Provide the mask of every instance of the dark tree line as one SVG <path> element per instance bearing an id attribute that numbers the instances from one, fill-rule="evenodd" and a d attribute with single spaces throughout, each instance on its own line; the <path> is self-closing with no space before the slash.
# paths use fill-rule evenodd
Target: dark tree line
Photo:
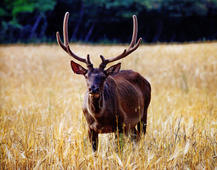
<path id="1" fill-rule="evenodd" d="M 0 2 L 0 18 L 1 22 L 0 29 L 0 43 L 34 42 L 38 43 L 43 42 L 55 42 L 55 34 L 57 30 L 62 32 L 62 24 L 65 11 L 70 11 L 69 26 L 69 34 L 70 40 L 75 42 L 79 41 L 84 42 L 113 42 L 124 43 L 130 41 L 132 30 L 132 14 L 137 15 L 139 23 L 139 34 L 145 42 L 181 42 L 192 41 L 217 40 L 217 0 L 144 0 L 127 0 L 123 1 L 115 0 L 12 0 L 4 0 Z"/>

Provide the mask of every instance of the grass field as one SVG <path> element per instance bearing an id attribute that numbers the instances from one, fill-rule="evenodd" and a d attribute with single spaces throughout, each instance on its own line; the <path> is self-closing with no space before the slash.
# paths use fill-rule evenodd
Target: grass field
<path id="1" fill-rule="evenodd" d="M 0 46 L 0 156 L 1 169 L 114 169 L 217 169 L 217 43 L 197 43 L 199 44 L 168 45 L 143 45 L 134 53 L 122 60 L 122 69 L 132 69 L 142 74 L 152 84 L 152 98 L 148 114 L 147 134 L 137 143 L 124 137 L 121 149 L 117 147 L 113 133 L 100 135 L 98 154 L 93 154 L 87 135 L 87 125 L 81 109 L 83 95 L 86 88 L 84 77 L 73 74 L 69 64 L 71 59 L 56 45 L 20 45 Z M 81 56 L 85 56 L 89 53 L 94 63 L 97 67 L 100 61 L 99 55 L 103 54 L 106 58 L 120 54 L 126 46 L 97 46 L 72 44 L 71 49 Z"/>

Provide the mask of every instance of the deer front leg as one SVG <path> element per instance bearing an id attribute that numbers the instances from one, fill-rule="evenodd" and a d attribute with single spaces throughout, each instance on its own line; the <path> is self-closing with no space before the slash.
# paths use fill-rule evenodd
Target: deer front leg
<path id="1" fill-rule="evenodd" d="M 98 133 L 91 129 L 89 129 L 88 132 L 90 143 L 91 143 L 93 152 L 95 152 L 98 148 Z"/>

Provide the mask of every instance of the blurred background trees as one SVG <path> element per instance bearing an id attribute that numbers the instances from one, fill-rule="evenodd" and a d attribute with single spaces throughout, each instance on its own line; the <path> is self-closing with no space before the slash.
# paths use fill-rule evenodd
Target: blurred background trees
<path id="1" fill-rule="evenodd" d="M 111 43 L 116 42 L 121 43 L 125 43 L 130 41 L 132 30 L 132 14 L 137 15 L 139 22 L 139 34 L 143 39 L 144 42 L 152 43 L 157 42 L 181 42 L 192 41 L 217 40 L 217 0 L 144 0 L 127 0 L 123 1 L 117 0 L 2 0 L 0 3 L 0 43 L 15 43 L 19 42 L 24 43 L 33 42 L 37 43 L 46 42 L 55 42 L 55 34 L 58 29 L 62 34 L 62 28 L 63 18 L 66 11 L 70 11 L 69 26 L 69 34 L 70 40 L 76 42 L 78 41 L 96 43 L 102 42 Z"/>

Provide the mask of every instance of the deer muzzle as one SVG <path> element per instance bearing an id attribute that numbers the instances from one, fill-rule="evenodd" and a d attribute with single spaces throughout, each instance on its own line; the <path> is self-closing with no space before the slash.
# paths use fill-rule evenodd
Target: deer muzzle
<path id="1" fill-rule="evenodd" d="M 89 89 L 89 96 L 91 97 L 98 98 L 99 96 L 99 87 L 97 86 L 91 86 Z"/>

